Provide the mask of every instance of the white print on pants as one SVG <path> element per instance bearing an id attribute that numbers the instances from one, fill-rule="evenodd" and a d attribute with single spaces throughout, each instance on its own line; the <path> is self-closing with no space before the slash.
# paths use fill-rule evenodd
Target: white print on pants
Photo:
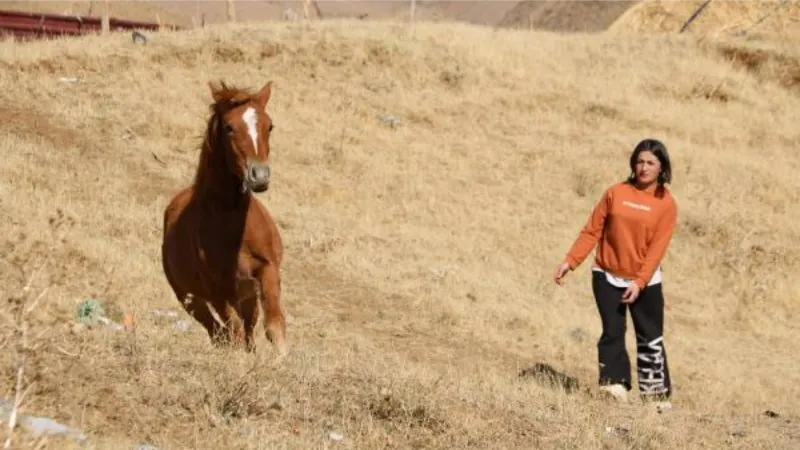
<path id="1" fill-rule="evenodd" d="M 640 362 L 638 365 L 639 378 L 638 380 L 641 393 L 646 395 L 651 394 L 661 394 L 666 393 L 667 389 L 665 383 L 663 348 L 662 343 L 664 337 L 659 337 L 649 342 L 640 342 L 638 345 L 638 353 L 637 357 Z"/>

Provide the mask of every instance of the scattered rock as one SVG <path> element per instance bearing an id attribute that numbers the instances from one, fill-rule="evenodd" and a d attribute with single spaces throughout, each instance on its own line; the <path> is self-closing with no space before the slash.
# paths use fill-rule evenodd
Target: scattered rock
<path id="1" fill-rule="evenodd" d="M 160 450 L 155 446 L 150 444 L 144 443 L 140 443 L 136 445 L 135 450 Z"/>
<path id="2" fill-rule="evenodd" d="M 328 433 L 328 439 L 332 441 L 338 442 L 343 440 L 343 435 L 338 432 L 332 431 Z"/>
<path id="3" fill-rule="evenodd" d="M 209 420 L 209 424 L 213 427 L 220 427 L 224 425 L 226 421 L 224 418 L 217 414 L 209 414 L 208 418 Z"/>
<path id="4" fill-rule="evenodd" d="M 391 128 L 395 128 L 400 125 L 400 120 L 390 115 L 378 115 L 377 118 L 385 124 Z"/>
<path id="5" fill-rule="evenodd" d="M 82 431 L 74 429 L 48 418 L 23 415 L 20 419 L 20 424 L 27 428 L 36 436 L 74 436 L 80 441 L 85 441 L 86 437 Z"/>
<path id="6" fill-rule="evenodd" d="M 120 137 L 121 140 L 131 140 L 137 137 L 136 133 L 132 130 L 129 128 L 125 128 L 122 133 Z"/>
<path id="7" fill-rule="evenodd" d="M 764 413 L 767 417 L 774 418 L 780 417 L 778 413 L 771 410 L 766 410 Z"/>
<path id="8" fill-rule="evenodd" d="M 163 317 L 170 318 L 175 319 L 173 318 L 178 318 L 178 313 L 174 311 L 159 310 L 155 310 L 151 313 L 156 317 Z"/>
<path id="9" fill-rule="evenodd" d="M 146 44 L 147 40 L 146 36 L 139 31 L 135 29 L 132 33 L 132 40 L 134 44 Z"/>
<path id="10" fill-rule="evenodd" d="M 735 427 L 731 430 L 730 434 L 735 437 L 744 437 L 746 434 L 744 430 L 742 428 L 738 427 Z"/>
<path id="11" fill-rule="evenodd" d="M 165 310 L 153 310 L 152 313 L 154 317 L 166 319 L 168 322 L 172 322 L 172 327 L 177 331 L 182 332 L 188 330 L 191 324 L 189 320 L 179 319 L 180 315 L 178 312 Z"/>
<path id="12" fill-rule="evenodd" d="M 629 432 L 629 430 L 625 428 L 616 426 L 610 426 L 605 428 L 605 432 L 607 436 L 612 436 L 619 437 L 627 435 Z"/>
<path id="13" fill-rule="evenodd" d="M 76 439 L 79 443 L 83 443 L 88 439 L 83 431 L 69 427 L 46 417 L 38 417 L 25 414 L 18 414 L 18 424 L 37 437 L 48 436 L 71 437 Z M 9 420 L 13 407 L 13 403 L 5 399 L 0 399 L 0 421 L 5 422 Z"/>

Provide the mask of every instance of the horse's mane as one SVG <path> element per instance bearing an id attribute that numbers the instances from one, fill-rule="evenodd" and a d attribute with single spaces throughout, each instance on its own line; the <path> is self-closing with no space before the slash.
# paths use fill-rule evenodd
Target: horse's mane
<path id="1" fill-rule="evenodd" d="M 211 104 L 212 113 L 218 114 L 254 100 L 254 93 L 248 90 L 228 85 L 221 81 L 215 85 L 211 84 L 215 92 L 214 97 L 214 103 Z"/>

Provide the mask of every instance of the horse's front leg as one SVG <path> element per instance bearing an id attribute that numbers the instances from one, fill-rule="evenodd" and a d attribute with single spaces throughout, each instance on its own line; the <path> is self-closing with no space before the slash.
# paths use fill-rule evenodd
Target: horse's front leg
<path id="1" fill-rule="evenodd" d="M 219 345 L 222 335 L 223 327 L 212 314 L 211 310 L 212 306 L 207 299 L 200 297 L 195 297 L 191 295 L 187 295 L 181 303 L 185 310 L 206 329 L 212 344 Z"/>
<path id="2" fill-rule="evenodd" d="M 241 345 L 245 342 L 243 324 L 240 318 L 235 303 L 237 303 L 236 298 L 226 298 L 219 301 L 213 305 L 219 319 L 215 318 L 219 323 L 220 328 L 224 328 L 224 333 L 220 331 L 217 335 L 216 342 L 217 345 L 223 344 L 230 345 Z"/>
<path id="3" fill-rule="evenodd" d="M 237 281 L 238 312 L 241 317 L 243 322 L 245 347 L 247 351 L 251 352 L 255 350 L 254 333 L 255 327 L 259 317 L 259 308 L 258 301 L 260 294 L 259 283 L 257 279 L 253 278 L 244 278 Z"/>
<path id="4" fill-rule="evenodd" d="M 280 356 L 285 356 L 288 352 L 285 340 L 285 317 L 281 305 L 281 290 L 280 275 L 278 267 L 274 264 L 270 263 L 262 270 L 260 278 L 261 282 L 261 294 L 262 306 L 265 316 L 264 324 L 266 337 L 276 348 Z"/>

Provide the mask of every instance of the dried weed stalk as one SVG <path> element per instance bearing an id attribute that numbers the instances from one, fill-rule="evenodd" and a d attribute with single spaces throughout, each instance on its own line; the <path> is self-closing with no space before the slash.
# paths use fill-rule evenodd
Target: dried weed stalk
<path id="1" fill-rule="evenodd" d="M 47 293 L 49 288 L 43 289 L 33 300 L 29 301 L 33 294 L 32 286 L 35 279 L 45 266 L 47 261 L 43 261 L 32 273 L 18 295 L 9 298 L 9 302 L 12 306 L 14 338 L 17 343 L 17 359 L 14 392 L 14 398 L 9 416 L 7 433 L 3 449 L 11 448 L 13 433 L 17 425 L 22 403 L 33 384 L 24 387 L 25 369 L 29 357 L 36 349 L 30 345 L 28 333 L 28 318 L 38 305 L 40 301 Z"/>

